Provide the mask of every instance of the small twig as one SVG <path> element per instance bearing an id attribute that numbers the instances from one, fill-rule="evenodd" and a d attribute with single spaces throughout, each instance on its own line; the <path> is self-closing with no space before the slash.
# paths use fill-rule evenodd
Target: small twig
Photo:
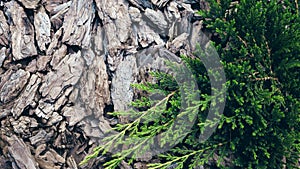
<path id="1" fill-rule="evenodd" d="M 237 36 L 240 41 L 246 46 L 244 47 L 248 47 L 247 43 L 239 36 Z"/>
<path id="2" fill-rule="evenodd" d="M 278 81 L 278 78 L 270 77 L 264 77 L 262 78 L 257 78 L 250 80 L 253 81 L 260 81 L 273 80 Z"/>
<path id="3" fill-rule="evenodd" d="M 299 12 L 298 0 L 295 0 L 296 10 L 297 15 Z"/>

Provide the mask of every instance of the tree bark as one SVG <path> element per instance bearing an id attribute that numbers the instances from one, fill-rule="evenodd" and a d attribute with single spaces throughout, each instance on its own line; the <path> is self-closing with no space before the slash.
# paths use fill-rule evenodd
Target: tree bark
<path id="1" fill-rule="evenodd" d="M 140 81 L 144 73 L 138 69 L 137 56 L 141 51 L 153 47 L 167 50 L 175 54 L 192 55 L 191 50 L 192 46 L 189 41 L 197 36 L 196 30 L 201 30 L 201 25 L 195 13 L 201 3 L 192 1 L 148 0 L 54 0 L 11 0 L 9 1 L 0 1 L 0 122 L 0 168 L 10 168 L 33 169 L 43 168 L 48 169 L 68 168 L 72 169 L 81 168 L 78 163 L 99 144 L 101 139 L 104 135 L 118 119 L 114 119 L 105 114 L 109 111 L 119 111 L 126 110 L 128 104 L 135 96 L 129 84 Z M 84 168 L 99 168 L 105 157 L 91 160 Z M 122 168 L 127 168 L 125 163 Z M 141 164 L 134 166 L 145 166 Z"/>

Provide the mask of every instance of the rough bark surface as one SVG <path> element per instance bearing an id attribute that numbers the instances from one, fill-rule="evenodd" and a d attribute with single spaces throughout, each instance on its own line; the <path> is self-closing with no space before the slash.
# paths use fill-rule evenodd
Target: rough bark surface
<path id="1" fill-rule="evenodd" d="M 167 0 L 41 0 L 9 0 L 0 2 L 0 146 L 0 168 L 27 169 L 55 169 L 100 168 L 105 160 L 105 156 L 91 160 L 86 166 L 78 166 L 79 162 L 99 144 L 99 139 L 120 119 L 113 119 L 105 114 L 109 111 L 120 111 L 126 109 L 134 94 L 130 84 L 139 81 L 143 78 L 143 71 L 138 70 L 139 66 L 137 58 L 148 57 L 139 51 L 144 49 L 157 50 L 159 45 L 161 55 L 180 54 L 191 55 L 190 49 L 194 47 L 189 42 L 196 38 L 201 25 L 194 11 L 199 8 L 199 2 L 183 0 L 175 1 Z M 130 166 L 124 162 L 120 168 L 146 168 L 145 162 L 138 162 Z M 158 63 L 153 68 L 157 68 Z"/>

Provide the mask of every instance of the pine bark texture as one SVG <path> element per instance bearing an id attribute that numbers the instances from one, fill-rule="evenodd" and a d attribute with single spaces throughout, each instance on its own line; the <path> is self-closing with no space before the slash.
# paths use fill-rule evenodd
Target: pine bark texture
<path id="1" fill-rule="evenodd" d="M 106 157 L 101 157 L 91 160 L 89 164 L 83 167 L 78 166 L 79 162 L 99 144 L 99 140 L 119 119 L 113 119 L 105 114 L 109 111 L 116 111 L 125 110 L 128 104 L 135 96 L 129 84 L 143 80 L 145 72 L 139 70 L 136 55 L 142 50 L 162 50 L 161 55 L 166 51 L 176 54 L 192 55 L 191 50 L 193 46 L 189 42 L 197 37 L 197 33 L 201 28 L 201 22 L 195 11 L 200 8 L 205 8 L 205 3 L 201 1 L 183 0 L 176 1 L 170 0 L 42 0 L 9 0 L 0 2 L 0 146 L 0 168 L 27 169 L 54 169 L 67 168 L 71 169 L 84 168 L 100 168 Z M 139 162 L 132 166 L 122 163 L 121 168 L 145 168 L 144 162 Z"/>

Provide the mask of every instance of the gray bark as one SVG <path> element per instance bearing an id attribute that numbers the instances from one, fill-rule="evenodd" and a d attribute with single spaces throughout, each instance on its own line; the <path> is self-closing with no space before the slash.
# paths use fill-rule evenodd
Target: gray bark
<path id="1" fill-rule="evenodd" d="M 191 23 L 191 19 L 195 14 L 188 1 L 150 0 L 55 0 L 51 1 L 43 0 L 11 0 L 0 3 L 0 126 L 0 168 L 28 169 L 41 168 L 50 169 L 57 168 L 79 168 L 78 163 L 100 143 L 99 141 L 117 120 L 106 117 L 106 111 L 121 111 L 126 109 L 134 95 L 133 91 L 130 85 L 143 77 L 143 71 L 138 70 L 137 56 L 140 50 L 144 48 L 159 47 L 174 53 L 191 55 L 189 40 L 195 38 L 197 33 L 191 34 L 192 30 L 201 28 L 200 22 Z M 84 168 L 94 168 L 105 161 L 105 157 L 91 160 Z M 146 165 L 140 162 L 129 167 L 124 161 L 123 168 L 142 168 Z"/>

